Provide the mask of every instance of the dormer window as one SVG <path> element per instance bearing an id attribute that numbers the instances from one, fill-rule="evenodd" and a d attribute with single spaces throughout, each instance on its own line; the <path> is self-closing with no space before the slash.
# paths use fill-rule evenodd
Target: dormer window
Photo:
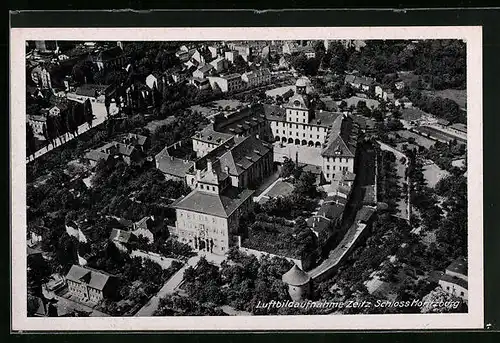
<path id="1" fill-rule="evenodd" d="M 299 100 L 295 100 L 293 104 L 295 107 L 300 107 L 300 101 Z"/>

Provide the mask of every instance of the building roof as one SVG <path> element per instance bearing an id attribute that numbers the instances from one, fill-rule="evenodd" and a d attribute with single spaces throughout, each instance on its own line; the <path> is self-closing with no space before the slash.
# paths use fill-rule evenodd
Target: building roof
<path id="1" fill-rule="evenodd" d="M 309 79 L 306 77 L 301 77 L 297 79 L 295 86 L 298 87 L 307 87 L 310 83 Z"/>
<path id="2" fill-rule="evenodd" d="M 171 206 L 177 209 L 181 209 L 220 217 L 227 218 L 249 198 L 251 197 L 254 191 L 247 189 L 240 189 L 230 186 L 220 194 L 206 192 L 196 189 L 187 195 L 175 201 Z"/>
<path id="3" fill-rule="evenodd" d="M 106 153 L 96 150 L 91 150 L 87 152 L 84 157 L 89 160 L 93 161 L 97 161 L 102 160 L 100 159 L 107 160 L 108 159 L 110 155 Z"/>
<path id="4" fill-rule="evenodd" d="M 241 79 L 241 74 L 237 73 L 232 73 L 234 74 L 230 74 L 221 76 L 219 77 L 226 80 L 238 79 Z"/>
<path id="5" fill-rule="evenodd" d="M 111 276 L 102 272 L 82 267 L 77 265 L 73 265 L 70 270 L 66 276 L 66 279 L 79 283 L 84 283 L 95 289 L 103 290 L 108 281 Z"/>
<path id="6" fill-rule="evenodd" d="M 252 136 L 248 136 L 246 137 L 235 137 L 235 142 L 236 144 L 220 156 L 219 161 L 222 170 L 228 169 L 230 175 L 240 175 L 251 166 L 265 155 L 272 149 L 270 145 Z"/>
<path id="7" fill-rule="evenodd" d="M 310 105 L 310 103 L 308 97 L 301 94 L 299 94 L 295 93 L 294 95 L 290 97 L 288 102 L 286 105 L 287 108 L 294 108 L 309 109 Z"/>
<path id="8" fill-rule="evenodd" d="M 315 125 L 324 127 L 328 127 L 332 125 L 342 114 L 341 113 L 326 111 L 320 110 L 315 112 L 314 118 L 312 118 L 309 122 L 310 125 Z"/>
<path id="9" fill-rule="evenodd" d="M 136 150 L 134 146 L 132 145 L 126 144 L 119 142 L 110 142 L 97 149 L 98 150 L 102 152 L 106 152 L 108 148 L 111 154 L 111 149 L 116 149 L 115 153 L 121 155 L 127 156 L 131 156 L 134 151 Z"/>
<path id="10" fill-rule="evenodd" d="M 467 261 L 465 258 L 461 257 L 462 258 L 458 258 L 451 263 L 446 269 L 446 271 L 449 271 L 457 273 L 466 276 L 468 275 L 468 266 Z"/>
<path id="11" fill-rule="evenodd" d="M 289 271 L 284 274 L 283 273 L 282 279 L 286 284 L 294 286 L 301 286 L 307 284 L 310 280 L 310 276 L 301 269 L 295 264 L 294 265 Z"/>
<path id="12" fill-rule="evenodd" d="M 331 220 L 335 220 L 341 218 L 345 208 L 345 206 L 331 202 L 327 203 L 323 203 L 318 212 L 317 215 L 320 216 L 327 218 Z"/>
<path id="13" fill-rule="evenodd" d="M 441 275 L 440 280 L 447 282 L 449 282 L 460 286 L 463 288 L 468 289 L 468 282 L 465 280 L 445 273 Z"/>
<path id="14" fill-rule="evenodd" d="M 352 117 L 347 117 L 339 116 L 333 123 L 325 143 L 326 147 L 322 150 L 322 156 L 327 157 L 354 157 L 357 144 L 354 129 Z"/>
<path id="15" fill-rule="evenodd" d="M 195 134 L 192 138 L 196 140 L 202 141 L 208 143 L 217 144 L 221 144 L 225 142 L 230 139 L 233 135 L 226 133 L 215 131 L 214 128 L 213 124 L 210 124 L 200 131 Z"/>
<path id="16" fill-rule="evenodd" d="M 206 73 L 211 70 L 214 69 L 214 66 L 210 64 L 205 64 L 205 65 L 197 69 L 197 71 L 204 73 Z"/>
<path id="17" fill-rule="evenodd" d="M 121 142 L 125 144 L 128 144 L 126 143 L 142 146 L 147 142 L 148 137 L 141 135 L 132 133 L 128 133 L 122 140 Z"/>
<path id="18" fill-rule="evenodd" d="M 155 156 L 156 166 L 162 173 L 175 176 L 181 178 L 183 178 L 191 167 L 194 165 L 194 162 L 177 158 L 169 155 L 167 151 L 167 147 Z"/>
<path id="19" fill-rule="evenodd" d="M 115 241 L 122 243 L 128 243 L 131 237 L 131 232 L 123 230 L 118 229 L 114 228 L 116 229 L 112 229 L 112 231 L 110 235 L 110 240 Z"/>

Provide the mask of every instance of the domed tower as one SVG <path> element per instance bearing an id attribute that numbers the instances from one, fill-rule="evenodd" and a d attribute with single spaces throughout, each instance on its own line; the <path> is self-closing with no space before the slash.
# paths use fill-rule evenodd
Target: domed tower
<path id="1" fill-rule="evenodd" d="M 310 276 L 301 269 L 295 264 L 287 273 L 283 274 L 282 279 L 288 286 L 288 291 L 291 298 L 295 301 L 299 301 L 304 299 L 308 297 L 310 292 Z"/>
<path id="2" fill-rule="evenodd" d="M 296 82 L 296 94 L 306 95 L 307 93 L 308 80 L 304 77 L 300 77 Z"/>

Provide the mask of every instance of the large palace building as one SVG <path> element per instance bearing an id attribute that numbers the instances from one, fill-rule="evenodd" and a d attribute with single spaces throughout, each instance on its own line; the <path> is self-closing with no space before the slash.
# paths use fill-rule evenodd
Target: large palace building
<path id="1" fill-rule="evenodd" d="M 315 105 L 307 91 L 309 86 L 307 78 L 299 78 L 296 83 L 296 91 L 285 106 L 265 105 L 265 116 L 269 123 L 274 140 L 286 144 L 309 147 L 318 149 L 321 155 L 321 166 L 327 182 L 331 182 L 336 172 L 341 172 L 345 171 L 354 172 L 354 159 L 357 142 L 356 141 L 357 133 L 351 117 L 344 114 L 315 109 Z"/>
<path id="2" fill-rule="evenodd" d="M 273 152 L 272 145 L 264 142 L 251 135 L 244 137 L 232 137 L 223 144 L 217 147 L 196 161 L 186 174 L 186 183 L 194 190 L 187 195 L 177 200 L 173 205 L 176 210 L 176 223 L 174 233 L 181 242 L 188 244 L 194 249 L 219 254 L 225 254 L 230 246 L 238 244 L 235 238 L 238 234 L 240 215 L 247 210 L 252 200 L 253 190 L 266 178 L 273 173 Z"/>
<path id="3" fill-rule="evenodd" d="M 306 78 L 300 78 L 296 83 L 296 91 L 285 106 L 258 104 L 245 107 L 230 113 L 220 113 L 213 118 L 212 123 L 191 137 L 196 158 L 193 162 L 173 157 L 170 150 L 175 146 L 165 148 L 156 157 L 157 166 L 167 177 L 184 181 L 192 190 L 189 194 L 176 200 L 172 205 L 176 212 L 176 223 L 171 232 L 180 241 L 189 245 L 195 250 L 208 252 L 221 255 L 225 254 L 231 246 L 238 246 L 239 218 L 251 204 L 254 192 L 274 171 L 273 165 L 275 157 L 272 141 L 277 142 L 282 145 L 294 145 L 305 148 L 305 153 L 317 156 L 317 165 L 322 171 L 327 182 L 332 182 L 336 175 L 354 171 L 354 161 L 356 145 L 356 128 L 350 116 L 339 113 L 316 110 L 316 105 L 308 91 L 312 88 Z"/>

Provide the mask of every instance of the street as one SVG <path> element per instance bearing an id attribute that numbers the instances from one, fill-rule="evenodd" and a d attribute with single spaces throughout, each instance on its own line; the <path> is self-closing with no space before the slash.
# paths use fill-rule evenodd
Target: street
<path id="1" fill-rule="evenodd" d="M 184 271 L 191 266 L 194 267 L 198 262 L 200 258 L 199 256 L 194 256 L 189 259 L 187 263 L 172 276 L 164 285 L 157 294 L 150 299 L 134 316 L 140 317 L 144 317 L 153 316 L 154 312 L 159 308 L 159 300 L 170 294 L 174 293 L 175 290 L 181 283 L 183 281 Z"/>

